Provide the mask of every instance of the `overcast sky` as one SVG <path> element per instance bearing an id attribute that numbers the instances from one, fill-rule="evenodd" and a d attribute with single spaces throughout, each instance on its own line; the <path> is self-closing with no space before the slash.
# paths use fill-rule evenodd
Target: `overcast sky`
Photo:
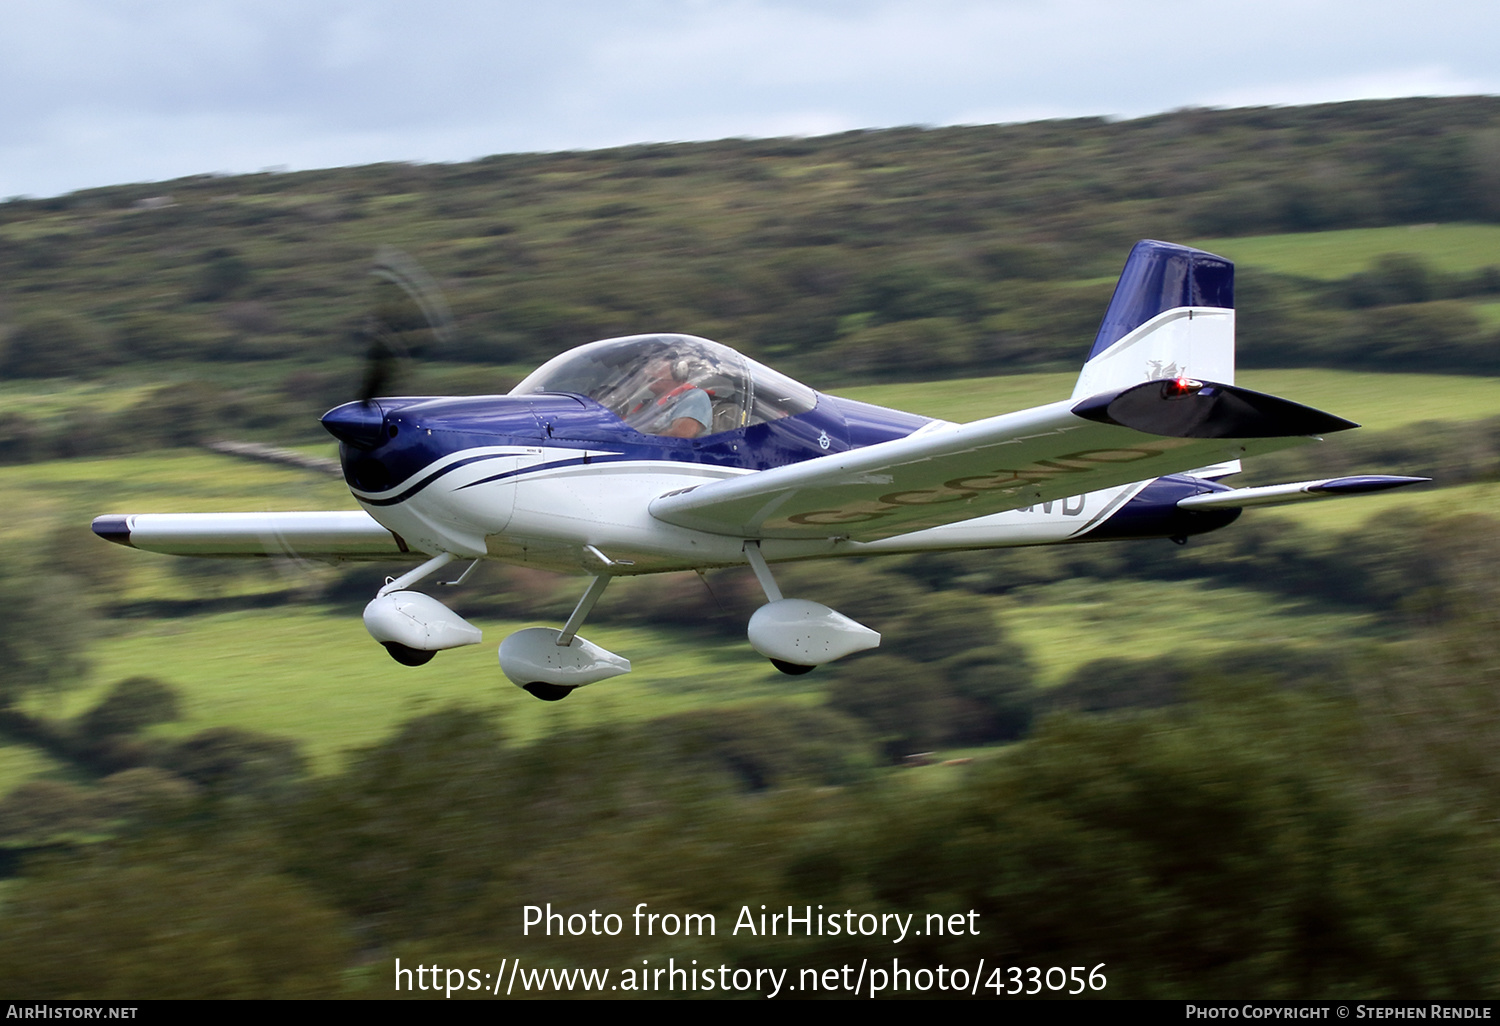
<path id="1" fill-rule="evenodd" d="M 1377 97 L 1500 93 L 1500 3 L 1487 0 L 1280 0 L 1211 4 L 1193 0 L 556 0 L 552 3 L 470 0 L 0 0 L 0 195 L 47 196 L 95 185 L 162 180 L 197 173 L 313 168 L 391 160 L 456 161 L 501 152 L 603 147 L 635 142 L 817 134 L 867 127 L 990 123 L 1086 115 L 1135 116 L 1183 107 L 1292 104 Z"/>

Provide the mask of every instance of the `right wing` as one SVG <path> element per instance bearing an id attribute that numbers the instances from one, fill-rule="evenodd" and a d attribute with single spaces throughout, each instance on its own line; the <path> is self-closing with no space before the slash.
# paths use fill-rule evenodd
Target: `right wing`
<path id="1" fill-rule="evenodd" d="M 750 538 L 824 538 L 835 536 L 871 541 L 1156 477 L 1297 444 L 1318 435 L 1355 427 L 1352 422 L 1281 399 L 1233 386 L 1180 379 L 1150 381 L 1076 402 L 1072 400 L 898 439 L 790 465 L 666 493 L 650 503 L 650 514 L 662 521 L 707 532 Z"/>
<path id="2" fill-rule="evenodd" d="M 382 526 L 362 510 L 325 512 L 129 514 L 113 514 L 96 517 L 91 524 L 95 534 L 115 543 L 158 553 L 207 557 L 257 557 L 282 556 L 331 561 L 396 559 L 410 552 L 404 540 Z"/>

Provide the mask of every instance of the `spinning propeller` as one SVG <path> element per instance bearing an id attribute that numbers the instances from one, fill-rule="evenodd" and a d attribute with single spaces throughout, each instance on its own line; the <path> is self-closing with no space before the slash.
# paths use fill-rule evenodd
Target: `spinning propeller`
<path id="1" fill-rule="evenodd" d="M 428 354 L 451 338 L 454 329 L 451 312 L 436 282 L 412 259 L 394 248 L 381 246 L 370 273 L 373 283 L 371 306 L 360 334 L 367 344 L 363 376 L 357 399 L 365 404 L 382 395 L 388 394 L 403 365 L 416 356 Z"/>
<path id="2" fill-rule="evenodd" d="M 429 355 L 453 336 L 453 318 L 436 282 L 411 257 L 389 246 L 378 248 L 371 271 L 370 304 L 358 333 L 365 347 L 364 364 L 356 404 L 348 406 L 380 420 L 380 410 L 372 401 L 397 385 L 406 364 L 416 357 Z M 254 442 L 218 440 L 207 443 L 206 447 L 224 455 L 294 467 L 303 471 L 344 477 L 339 461 Z M 288 580 L 309 576 L 313 564 L 299 552 L 299 543 L 271 527 L 268 513 L 268 526 L 260 536 L 262 551 Z"/>

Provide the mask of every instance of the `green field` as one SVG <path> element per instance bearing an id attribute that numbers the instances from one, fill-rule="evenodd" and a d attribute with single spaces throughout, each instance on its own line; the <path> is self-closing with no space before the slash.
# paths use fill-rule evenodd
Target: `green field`
<path id="1" fill-rule="evenodd" d="M 1039 671 L 1039 685 L 1061 684 L 1073 671 L 1092 661 L 1107 658 L 1146 659 L 1179 652 L 1210 653 L 1252 644 L 1299 648 L 1373 635 L 1379 630 L 1374 617 L 1361 614 L 1312 611 L 1256 591 L 1212 586 L 1201 581 L 1159 582 L 1132 580 L 1127 583 L 1083 579 L 1038 586 L 1000 604 L 997 612 L 1009 632 L 1026 646 Z"/>
<path id="2" fill-rule="evenodd" d="M 827 674 L 793 678 L 778 674 L 750 649 L 738 631 L 717 637 L 595 623 L 586 630 L 590 639 L 633 660 L 632 674 L 590 688 L 567 703 L 541 704 L 507 682 L 496 664 L 494 643 L 527 622 L 481 619 L 487 643 L 445 653 L 420 669 L 399 666 L 369 639 L 356 615 L 298 606 L 172 619 L 115 621 L 109 636 L 95 643 L 92 685 L 31 703 L 33 710 L 55 717 L 77 715 L 98 699 L 112 681 L 144 673 L 171 683 L 183 696 L 183 719 L 157 732 L 177 737 L 213 726 L 232 724 L 299 739 L 320 770 L 333 770 L 341 752 L 379 740 L 404 719 L 426 709 L 456 703 L 498 711 L 509 735 L 525 740 L 557 729 L 649 718 L 714 705 L 782 699 L 816 701 Z M 1371 631 L 1372 618 L 1354 614 L 1311 613 L 1257 592 L 1187 583 L 1131 582 L 1132 603 L 1122 608 L 1116 584 L 1083 579 L 1036 586 L 1015 598 L 973 598 L 990 606 L 1004 628 L 1029 649 L 1043 685 L 1057 684 L 1084 663 L 1103 657 L 1140 658 L 1178 650 L 1213 651 L 1248 643 L 1312 645 Z M 0 783 L 57 770 L 51 761 L 23 749 L 0 748 Z M 1004 558 L 980 552 L 975 561 Z"/>
<path id="3" fill-rule="evenodd" d="M 0 382 L 0 401 L 7 412 L 23 414 L 30 418 L 42 418 L 73 413 L 82 408 L 101 414 L 112 414 L 125 411 L 150 393 L 150 387 L 143 385 L 122 386 L 116 382 L 86 382 L 67 379 L 51 379 L 39 381 L 16 381 Z"/>
<path id="4" fill-rule="evenodd" d="M 1500 302 L 1470 303 L 1470 309 L 1480 320 L 1483 325 L 1488 328 L 1500 327 Z"/>
<path id="5" fill-rule="evenodd" d="M 95 516 L 108 513 L 330 510 L 355 508 L 346 486 L 340 479 L 283 466 L 249 461 L 200 450 L 187 449 L 104 459 L 65 460 L 0 468 L 0 481 L 7 498 L 7 517 L 0 531 L 0 542 L 20 549 L 51 538 L 82 549 L 94 563 L 117 578 L 116 599 L 126 601 L 183 595 L 198 587 L 217 594 L 280 589 L 307 569 L 316 574 L 322 567 L 305 567 L 290 559 L 259 568 L 258 576 L 237 577 L 222 593 L 202 562 L 148 556 L 101 544 L 88 527 Z"/>
<path id="6" fill-rule="evenodd" d="M 1500 225 L 1476 224 L 1429 224 L 1404 226 L 1197 240 L 1191 244 L 1235 261 L 1240 267 L 1253 267 L 1286 274 L 1326 280 L 1338 279 L 1366 269 L 1379 256 L 1394 253 L 1418 255 L 1440 272 L 1471 272 L 1488 266 L 1500 266 Z"/>
<path id="7" fill-rule="evenodd" d="M 966 422 L 1060 400 L 1069 397 L 1077 376 L 1075 372 L 1012 375 L 929 382 L 873 385 L 833 389 L 840 396 L 891 408 L 958 422 Z"/>
<path id="8" fill-rule="evenodd" d="M 0 795 L 9 790 L 19 783 L 37 777 L 68 778 L 73 775 L 67 766 L 51 758 L 32 746 L 20 744 L 0 745 Z"/>
<path id="9" fill-rule="evenodd" d="M 1238 384 L 1314 406 L 1353 420 L 1372 430 L 1384 430 L 1430 420 L 1467 421 L 1500 413 L 1500 378 L 1372 373 L 1306 368 L 1245 370 L 1238 375 Z M 1077 374 L 1053 373 L 858 387 L 838 390 L 838 395 L 960 423 L 1069 398 Z"/>
<path id="10" fill-rule="evenodd" d="M 423 710 L 457 703 L 500 711 L 508 734 L 521 739 L 542 735 L 559 728 L 635 720 L 711 705 L 815 694 L 815 682 L 782 676 L 751 651 L 742 636 L 685 638 L 663 631 L 594 623 L 587 630 L 590 639 L 633 660 L 633 673 L 585 692 L 588 700 L 541 704 L 511 684 L 498 669 L 495 647 L 501 639 L 529 622 L 480 619 L 486 643 L 444 653 L 422 668 L 396 664 L 368 637 L 358 617 L 315 607 L 292 607 L 168 620 L 126 621 L 116 635 L 95 645 L 95 685 L 50 704 L 57 713 L 77 714 L 98 698 L 107 682 L 146 672 L 176 686 L 184 697 L 184 719 L 160 731 L 170 737 L 232 723 L 300 739 L 321 770 L 328 770 L 343 750 L 375 742 L 402 721 Z M 450 600 L 462 610 L 461 594 Z"/>
<path id="11" fill-rule="evenodd" d="M 185 449 L 105 459 L 79 459 L 6 467 L 0 473 L 10 495 L 22 497 L 39 516 L 56 516 L 52 511 L 75 507 L 99 513 L 139 511 L 147 505 L 160 512 L 204 512 L 238 510 L 341 509 L 354 507 L 346 485 L 338 478 L 279 465 L 252 461 L 199 450 Z"/>

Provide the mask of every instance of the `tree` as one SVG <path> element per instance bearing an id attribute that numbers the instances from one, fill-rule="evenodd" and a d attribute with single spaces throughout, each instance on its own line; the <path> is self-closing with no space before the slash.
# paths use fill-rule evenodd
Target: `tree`
<path id="1" fill-rule="evenodd" d="M 86 374 L 96 370 L 101 364 L 113 362 L 114 355 L 101 328 L 85 317 L 71 313 L 44 313 L 22 320 L 10 335 L 0 362 L 0 373 L 9 378 L 44 378 Z"/>
<path id="2" fill-rule="evenodd" d="M 1500 983 L 1500 890 L 1493 881 L 1494 827 L 1421 802 L 1372 803 L 1362 755 L 1350 745 L 1351 707 L 1308 696 L 1221 685 L 1218 695 L 1190 706 L 1124 718 L 1056 717 L 1008 757 L 979 769 L 964 788 L 925 792 L 922 803 L 901 808 L 902 831 L 874 854 L 869 886 L 891 908 L 929 910 L 938 899 L 979 912 L 985 927 L 980 938 L 926 936 L 902 949 L 914 961 L 1026 958 L 1039 965 L 1108 964 L 1109 993 L 1120 997 L 1485 997 Z"/>
<path id="3" fill-rule="evenodd" d="M 199 269 L 189 298 L 197 302 L 210 302 L 225 299 L 236 293 L 249 282 L 251 275 L 249 265 L 232 248 L 217 248 L 205 254 L 204 260 Z"/>
<path id="4" fill-rule="evenodd" d="M 220 727 L 202 731 L 178 742 L 157 757 L 164 768 L 193 783 L 221 794 L 269 796 L 275 794 L 303 775 L 307 764 L 295 741 L 235 727 Z"/>
<path id="5" fill-rule="evenodd" d="M 13 706 L 21 697 L 30 692 L 74 684 L 80 680 L 88 664 L 83 647 L 92 634 L 93 622 L 89 608 L 70 577 L 44 576 L 40 569 L 33 569 L 20 560 L 0 558 L 0 607 L 9 611 L 6 629 L 0 633 L 0 711 Z"/>
<path id="6" fill-rule="evenodd" d="M 118 682 L 101 701 L 81 717 L 79 729 L 84 736 L 94 738 L 134 733 L 151 724 L 176 720 L 179 712 L 177 693 L 172 687 L 152 677 L 136 676 Z"/>
<path id="7" fill-rule="evenodd" d="M 127 848 L 104 847 L 82 857 L 58 861 L 35 872 L 8 894 L 5 937 L 0 940 L 0 991 L 56 1000 L 89 996 L 178 999 L 310 998 L 339 996 L 350 947 L 345 922 L 296 881 L 268 871 L 266 851 L 186 851 L 157 843 Z"/>

